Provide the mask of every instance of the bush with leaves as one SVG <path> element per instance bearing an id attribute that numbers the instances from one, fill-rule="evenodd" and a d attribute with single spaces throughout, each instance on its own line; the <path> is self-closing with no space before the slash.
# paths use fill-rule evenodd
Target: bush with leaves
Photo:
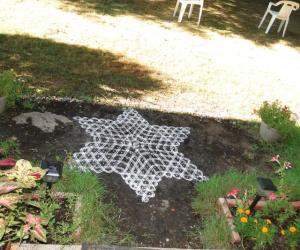
<path id="1" fill-rule="evenodd" d="M 284 105 L 283 105 L 277 100 L 275 101 L 270 103 L 265 101 L 260 107 L 259 109 L 254 111 L 261 119 L 262 121 L 266 123 L 268 127 L 276 129 L 279 133 L 281 135 L 282 139 L 286 139 L 292 136 L 294 133 L 296 126 L 296 117 L 294 113 L 290 110 L 288 106 Z"/>
<path id="2" fill-rule="evenodd" d="M 11 108 L 15 107 L 16 103 L 23 97 L 27 95 L 31 92 L 22 82 L 18 80 L 15 73 L 11 70 L 8 70 L 1 73 L 0 74 L 0 97 L 6 96 L 6 103 L 7 107 Z"/>

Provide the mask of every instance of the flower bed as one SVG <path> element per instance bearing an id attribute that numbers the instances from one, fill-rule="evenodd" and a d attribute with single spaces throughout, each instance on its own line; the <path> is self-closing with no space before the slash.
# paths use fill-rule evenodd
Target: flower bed
<path id="1" fill-rule="evenodd" d="M 251 211 L 247 209 L 242 208 L 241 205 L 244 201 L 237 199 L 218 198 L 218 203 L 227 219 L 231 232 L 231 243 L 236 244 L 251 245 L 251 247 L 262 248 L 276 244 L 284 248 L 287 246 L 291 249 L 296 249 L 300 243 L 300 201 L 289 202 L 283 199 L 269 200 L 258 202 L 254 209 L 257 211 L 253 216 L 250 215 Z M 249 199 L 248 206 L 253 202 Z"/>
<path id="2" fill-rule="evenodd" d="M 76 226 L 74 222 L 74 212 L 78 206 L 77 197 L 70 194 L 66 195 L 61 193 L 50 194 L 45 184 L 40 182 L 47 171 L 37 167 L 32 167 L 29 161 L 23 160 L 15 161 L 12 159 L 5 159 L 0 162 L 1 169 L 0 170 L 0 246 L 6 243 L 20 242 L 34 243 L 38 242 L 47 243 L 55 243 L 63 241 L 69 243 L 72 238 L 72 233 L 76 230 Z"/>

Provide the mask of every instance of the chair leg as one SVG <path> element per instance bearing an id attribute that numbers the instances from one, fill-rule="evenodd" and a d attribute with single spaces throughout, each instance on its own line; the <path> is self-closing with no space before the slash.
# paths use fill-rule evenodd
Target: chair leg
<path id="1" fill-rule="evenodd" d="M 277 31 L 279 33 L 281 30 L 285 21 L 286 20 L 282 20 L 279 27 Z"/>
<path id="2" fill-rule="evenodd" d="M 202 17 L 203 5 L 203 1 L 202 4 L 200 6 L 199 16 L 197 24 L 199 26 L 200 25 L 201 15 Z"/>
<path id="3" fill-rule="evenodd" d="M 191 18 L 192 13 L 193 9 L 193 4 L 191 4 L 188 16 L 188 18 Z"/>
<path id="4" fill-rule="evenodd" d="M 259 28 L 260 28 L 264 21 L 268 13 L 268 11 L 267 9 L 258 27 Z"/>
<path id="5" fill-rule="evenodd" d="M 265 32 L 267 34 L 269 31 L 276 18 L 276 16 L 272 15 L 272 17 L 267 28 Z"/>
<path id="6" fill-rule="evenodd" d="M 285 22 L 285 24 L 282 36 L 283 38 L 285 35 L 285 33 L 288 25 L 289 19 L 289 17 Z"/>
<path id="7" fill-rule="evenodd" d="M 174 10 L 173 17 L 175 17 L 179 6 L 180 2 L 181 1 L 177 0 L 176 5 Z"/>
<path id="8" fill-rule="evenodd" d="M 179 16 L 178 21 L 178 22 L 182 22 L 183 17 L 186 9 L 187 5 L 186 3 L 182 3 Z"/>

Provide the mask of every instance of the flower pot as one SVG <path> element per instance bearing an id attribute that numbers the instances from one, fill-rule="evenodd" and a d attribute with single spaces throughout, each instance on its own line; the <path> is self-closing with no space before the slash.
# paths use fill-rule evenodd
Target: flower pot
<path id="1" fill-rule="evenodd" d="M 260 130 L 259 132 L 262 139 L 267 142 L 272 143 L 278 141 L 280 139 L 280 135 L 276 129 L 268 127 L 266 123 L 263 121 L 262 121 L 260 126 Z"/>
<path id="2" fill-rule="evenodd" d="M 3 111 L 4 112 L 6 105 L 6 96 L 2 96 L 4 97 L 0 97 L 0 115 Z"/>

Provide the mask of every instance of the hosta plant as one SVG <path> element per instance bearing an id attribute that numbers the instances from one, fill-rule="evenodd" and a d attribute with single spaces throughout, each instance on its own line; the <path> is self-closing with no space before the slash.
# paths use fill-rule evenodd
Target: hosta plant
<path id="1" fill-rule="evenodd" d="M 20 241 L 27 239 L 34 241 L 46 242 L 47 233 L 45 228 L 54 216 L 54 211 L 58 208 L 56 204 L 50 203 L 45 191 L 39 183 L 45 174 L 45 170 L 38 167 L 33 167 L 28 160 L 18 160 L 13 167 L 1 167 L 0 172 L 0 242 L 4 243 L 8 241 Z"/>

